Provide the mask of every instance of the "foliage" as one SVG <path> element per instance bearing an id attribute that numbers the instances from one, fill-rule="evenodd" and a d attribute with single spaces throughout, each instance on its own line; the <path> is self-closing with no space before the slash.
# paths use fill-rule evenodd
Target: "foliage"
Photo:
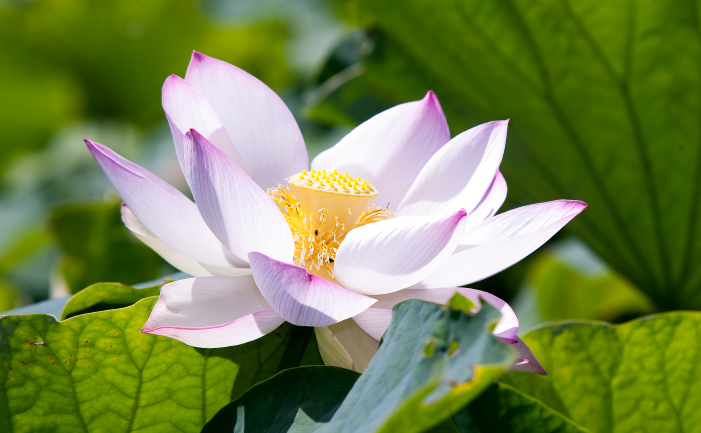
<path id="1" fill-rule="evenodd" d="M 146 320 L 155 301 L 152 297 L 125 309 L 82 315 L 59 323 L 49 315 L 28 315 L 6 316 L 0 320 L 0 369 L 4 372 L 0 377 L 0 430 L 18 432 L 52 431 L 56 432 L 95 431 L 129 432 L 139 430 L 171 432 L 175 430 L 197 432 L 229 399 L 237 369 L 231 358 L 231 349 L 196 349 L 171 339 L 141 333 L 140 328 Z"/>
<path id="2" fill-rule="evenodd" d="M 610 325 L 602 323 L 573 322 L 543 327 L 523 337 L 548 372 L 548 376 L 538 376 L 512 372 L 505 375 L 500 379 L 501 384 L 483 396 L 466 410 L 481 430 L 462 430 L 487 432 L 495 430 L 481 429 L 486 425 L 501 425 L 507 427 L 521 423 L 518 431 L 537 431 L 539 425 L 550 425 L 554 429 L 541 431 L 576 431 L 576 424 L 593 433 L 607 432 L 618 433 L 646 431 L 665 432 L 700 431 L 698 406 L 701 398 L 697 377 L 699 351 L 701 347 L 701 314 L 678 312 L 651 316 L 620 325 Z"/>
<path id="3" fill-rule="evenodd" d="M 162 284 L 152 286 L 143 288 L 135 288 L 119 283 L 96 283 L 82 290 L 70 298 L 63 308 L 61 315 L 61 321 L 74 316 L 88 313 L 113 309 L 123 308 L 132 305 L 140 300 L 145 298 L 159 295 Z"/>
<path id="4" fill-rule="evenodd" d="M 419 98 L 432 87 L 441 100 L 454 134 L 487 120 L 511 118 L 509 147 L 502 167 L 512 195 L 525 202 L 567 198 L 586 200 L 590 207 L 569 226 L 619 272 L 644 291 L 663 309 L 701 308 L 701 268 L 692 265 L 701 259 L 701 230 L 697 229 L 701 188 L 701 146 L 698 113 L 701 106 L 701 40 L 697 8 L 695 2 L 580 2 L 549 0 L 536 3 L 523 0 L 495 2 L 441 0 L 437 2 L 347 0 L 340 5 L 346 15 L 368 28 L 379 28 L 384 33 L 376 39 L 378 52 L 370 54 L 362 65 L 364 74 L 347 79 L 348 93 L 341 86 L 326 99 L 335 110 L 353 115 L 369 94 L 385 98 L 385 105 Z"/>

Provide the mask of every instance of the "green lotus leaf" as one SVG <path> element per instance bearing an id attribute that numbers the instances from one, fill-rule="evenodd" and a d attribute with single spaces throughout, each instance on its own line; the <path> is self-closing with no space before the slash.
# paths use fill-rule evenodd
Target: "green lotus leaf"
<path id="1" fill-rule="evenodd" d="M 503 376 L 500 381 L 525 396 L 537 400 L 543 405 L 580 425 L 593 433 L 672 432 L 701 432 L 701 388 L 699 378 L 699 354 L 701 350 L 701 313 L 676 312 L 650 316 L 620 325 L 591 322 L 573 322 L 544 327 L 525 335 L 523 339 L 533 351 L 549 375 L 538 376 L 512 372 Z M 508 401 L 502 410 L 506 413 L 514 408 Z"/>
<path id="2" fill-rule="evenodd" d="M 169 338 L 144 334 L 140 330 L 156 301 L 149 297 L 128 308 L 82 315 L 60 322 L 47 314 L 4 316 L 0 321 L 0 431 L 13 432 L 198 432 L 215 413 L 230 401 L 231 390 L 238 370 L 231 348 L 217 349 L 196 349 Z"/>

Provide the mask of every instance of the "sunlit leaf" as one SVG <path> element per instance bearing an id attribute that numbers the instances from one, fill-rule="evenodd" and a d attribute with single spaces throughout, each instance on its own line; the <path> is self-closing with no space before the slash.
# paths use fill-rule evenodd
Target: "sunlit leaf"
<path id="1" fill-rule="evenodd" d="M 588 202 L 589 208 L 569 226 L 630 281 L 647 292 L 661 308 L 701 308 L 701 267 L 693 265 L 701 260 L 701 232 L 698 227 L 701 190 L 701 123 L 698 116 L 701 109 L 701 44 L 698 8 L 694 2 L 564 1 L 560 0 L 487 2 L 475 0 L 452 2 L 347 0 L 341 10 L 368 28 L 380 28 L 390 40 L 391 58 L 404 60 L 392 63 L 403 68 L 399 74 L 390 75 L 382 57 L 368 56 L 365 73 L 377 75 L 369 92 L 376 93 L 377 86 L 398 97 L 393 103 L 420 98 L 430 87 L 438 92 L 454 135 L 482 121 L 512 118 L 503 169 L 512 195 L 526 202 L 576 198 Z"/>
<path id="2" fill-rule="evenodd" d="M 78 316 L 61 322 L 48 315 L 28 315 L 6 316 L 0 320 L 0 413 L 0 431 L 16 432 L 131 432 L 138 431 L 161 432 L 199 432 L 203 425 L 222 407 L 229 402 L 232 385 L 238 369 L 231 359 L 231 349 L 196 349 L 169 338 L 144 334 L 140 330 L 155 302 L 155 297 L 141 301 L 132 307 Z"/>
<path id="3" fill-rule="evenodd" d="M 650 316 L 620 325 L 609 325 L 602 323 L 567 323 L 544 327 L 522 337 L 548 372 L 548 376 L 538 376 L 512 372 L 503 376 L 500 381 L 548 408 L 572 420 L 593 433 L 664 432 L 701 432 L 701 414 L 698 409 L 701 404 L 701 388 L 698 381 L 699 355 L 701 348 L 701 313 L 668 313 Z M 518 401 L 501 399 L 505 413 L 516 408 Z"/>
<path id="4" fill-rule="evenodd" d="M 145 298 L 159 295 L 162 284 L 143 288 L 136 288 L 118 283 L 96 283 L 80 291 L 70 298 L 63 308 L 61 315 L 61 320 L 82 314 L 126 307 L 132 305 L 140 300 Z"/>

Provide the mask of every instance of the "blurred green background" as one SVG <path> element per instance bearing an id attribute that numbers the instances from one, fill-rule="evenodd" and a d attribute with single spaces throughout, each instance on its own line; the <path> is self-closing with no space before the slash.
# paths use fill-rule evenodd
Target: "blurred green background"
<path id="1" fill-rule="evenodd" d="M 257 76 L 284 97 L 300 124 L 311 156 L 332 145 L 356 124 L 397 103 L 420 99 L 429 88 L 438 94 L 454 135 L 485 121 L 511 118 L 503 171 L 509 185 L 509 197 L 501 211 L 531 203 L 563 198 L 587 201 L 589 208 L 539 251 L 509 270 L 472 286 L 495 293 L 515 306 L 525 330 L 547 320 L 598 319 L 619 322 L 655 311 L 701 308 L 701 231 L 698 227 L 701 186 L 701 26 L 696 2 L 638 1 L 506 0 L 502 1 L 340 0 L 178 1 L 0 0 L 0 124 L 4 132 L 0 145 L 0 311 L 75 292 L 95 282 L 114 281 L 131 284 L 162 277 L 174 270 L 132 237 L 120 224 L 117 197 L 80 140 L 85 136 L 107 145 L 184 190 L 184 185 L 160 103 L 160 88 L 168 74 L 184 75 L 192 49 L 231 62 Z"/>

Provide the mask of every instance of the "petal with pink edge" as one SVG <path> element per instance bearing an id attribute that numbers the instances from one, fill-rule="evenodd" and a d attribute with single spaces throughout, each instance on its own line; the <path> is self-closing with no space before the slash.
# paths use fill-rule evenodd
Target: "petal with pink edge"
<path id="1" fill-rule="evenodd" d="M 506 181 L 499 170 L 487 191 L 480 202 L 474 210 L 467 215 L 465 233 L 469 233 L 469 230 L 486 219 L 493 217 L 503 204 L 506 198 L 508 190 Z"/>
<path id="2" fill-rule="evenodd" d="M 144 227 L 158 239 L 177 252 L 201 263 L 222 267 L 235 267 L 245 265 L 244 261 L 238 259 L 219 242 L 202 218 L 195 204 L 177 190 L 147 170 L 127 160 L 105 146 L 85 139 L 87 146 L 120 196 Z"/>
<path id="3" fill-rule="evenodd" d="M 292 259 L 294 251 L 294 244 L 291 230 L 277 206 L 253 180 L 227 156 L 196 131 L 192 130 L 185 135 L 185 175 L 203 219 L 218 239 L 236 256 L 247 261 L 250 251 L 258 251 L 279 260 L 287 261 Z"/>
<path id="4" fill-rule="evenodd" d="M 210 348 L 223 347 L 242 344 L 259 338 L 274 330 L 284 322 L 283 318 L 276 314 L 259 292 L 251 276 L 241 277 L 204 277 L 181 280 L 163 286 L 159 299 L 154 307 L 148 320 L 142 329 L 144 333 L 166 336 L 195 347 Z"/>
<path id="5" fill-rule="evenodd" d="M 251 275 L 251 271 L 250 267 L 243 268 L 227 267 L 220 267 L 212 266 L 200 263 L 172 249 L 166 244 L 158 239 L 142 225 L 124 202 L 121 208 L 122 221 L 131 233 L 154 251 L 175 268 L 185 273 L 196 277 L 205 276 L 234 276 Z"/>
<path id="6" fill-rule="evenodd" d="M 333 147 L 317 156 L 312 163 L 312 168 L 346 172 L 355 177 L 359 176 L 369 181 L 380 192 L 376 202 L 383 206 L 388 202 L 391 209 L 397 209 L 412 183 L 428 160 L 446 143 L 450 140 L 450 134 L 446 120 L 435 93 L 429 91 L 424 99 L 399 105 L 378 114 L 357 127 Z"/>
<path id="7" fill-rule="evenodd" d="M 289 176 L 308 169 L 308 157 L 302 134 L 292 114 L 279 96 L 263 83 L 248 73 L 228 63 L 194 52 L 187 70 L 185 80 L 202 93 L 217 113 L 243 161 L 251 178 L 263 189 L 275 187 Z"/>
<path id="8" fill-rule="evenodd" d="M 230 158 L 245 171 L 245 165 L 238 151 L 229 137 L 222 123 L 213 108 L 204 96 L 190 84 L 176 75 L 172 75 L 166 79 L 162 89 L 162 104 L 171 129 L 176 149 L 176 153 L 181 166 L 184 167 L 183 150 L 185 134 L 191 129 L 195 129 Z"/>
<path id="9" fill-rule="evenodd" d="M 300 326 L 312 326 L 319 327 L 331 325 L 351 317 L 363 311 L 376 302 L 374 299 L 356 293 L 309 273 L 305 268 L 275 260 L 260 253 L 252 252 L 249 257 L 254 279 L 261 293 L 277 313 L 290 323 Z"/>
<path id="10" fill-rule="evenodd" d="M 379 346 L 379 341 L 373 338 L 361 328 L 353 320 L 349 319 L 329 326 L 321 328 L 316 328 L 316 335 L 322 338 L 318 338 L 319 349 L 325 364 L 348 368 L 362 373 L 366 368 L 377 351 Z"/>
<path id="11" fill-rule="evenodd" d="M 508 120 L 490 122 L 475 127 L 458 135 L 433 155 L 420 172 L 398 208 L 397 215 L 439 215 L 462 208 L 470 212 L 479 204 L 495 177 L 502 159 L 505 145 L 508 124 Z"/>
<path id="12" fill-rule="evenodd" d="M 465 234 L 454 254 L 447 259 L 435 272 L 423 280 L 418 286 L 426 288 L 466 285 L 489 277 L 511 266 L 536 250 L 572 219 L 586 208 L 586 204 L 580 201 L 559 200 L 550 202 L 524 206 L 488 219 Z"/>
<path id="13" fill-rule="evenodd" d="M 432 273 L 454 250 L 463 234 L 465 211 L 461 210 L 446 217 L 401 217 L 368 224 L 350 231 L 338 249 L 334 265 L 334 278 L 345 287 L 356 292 L 371 295 L 376 295 L 394 292 L 413 285 Z"/>

